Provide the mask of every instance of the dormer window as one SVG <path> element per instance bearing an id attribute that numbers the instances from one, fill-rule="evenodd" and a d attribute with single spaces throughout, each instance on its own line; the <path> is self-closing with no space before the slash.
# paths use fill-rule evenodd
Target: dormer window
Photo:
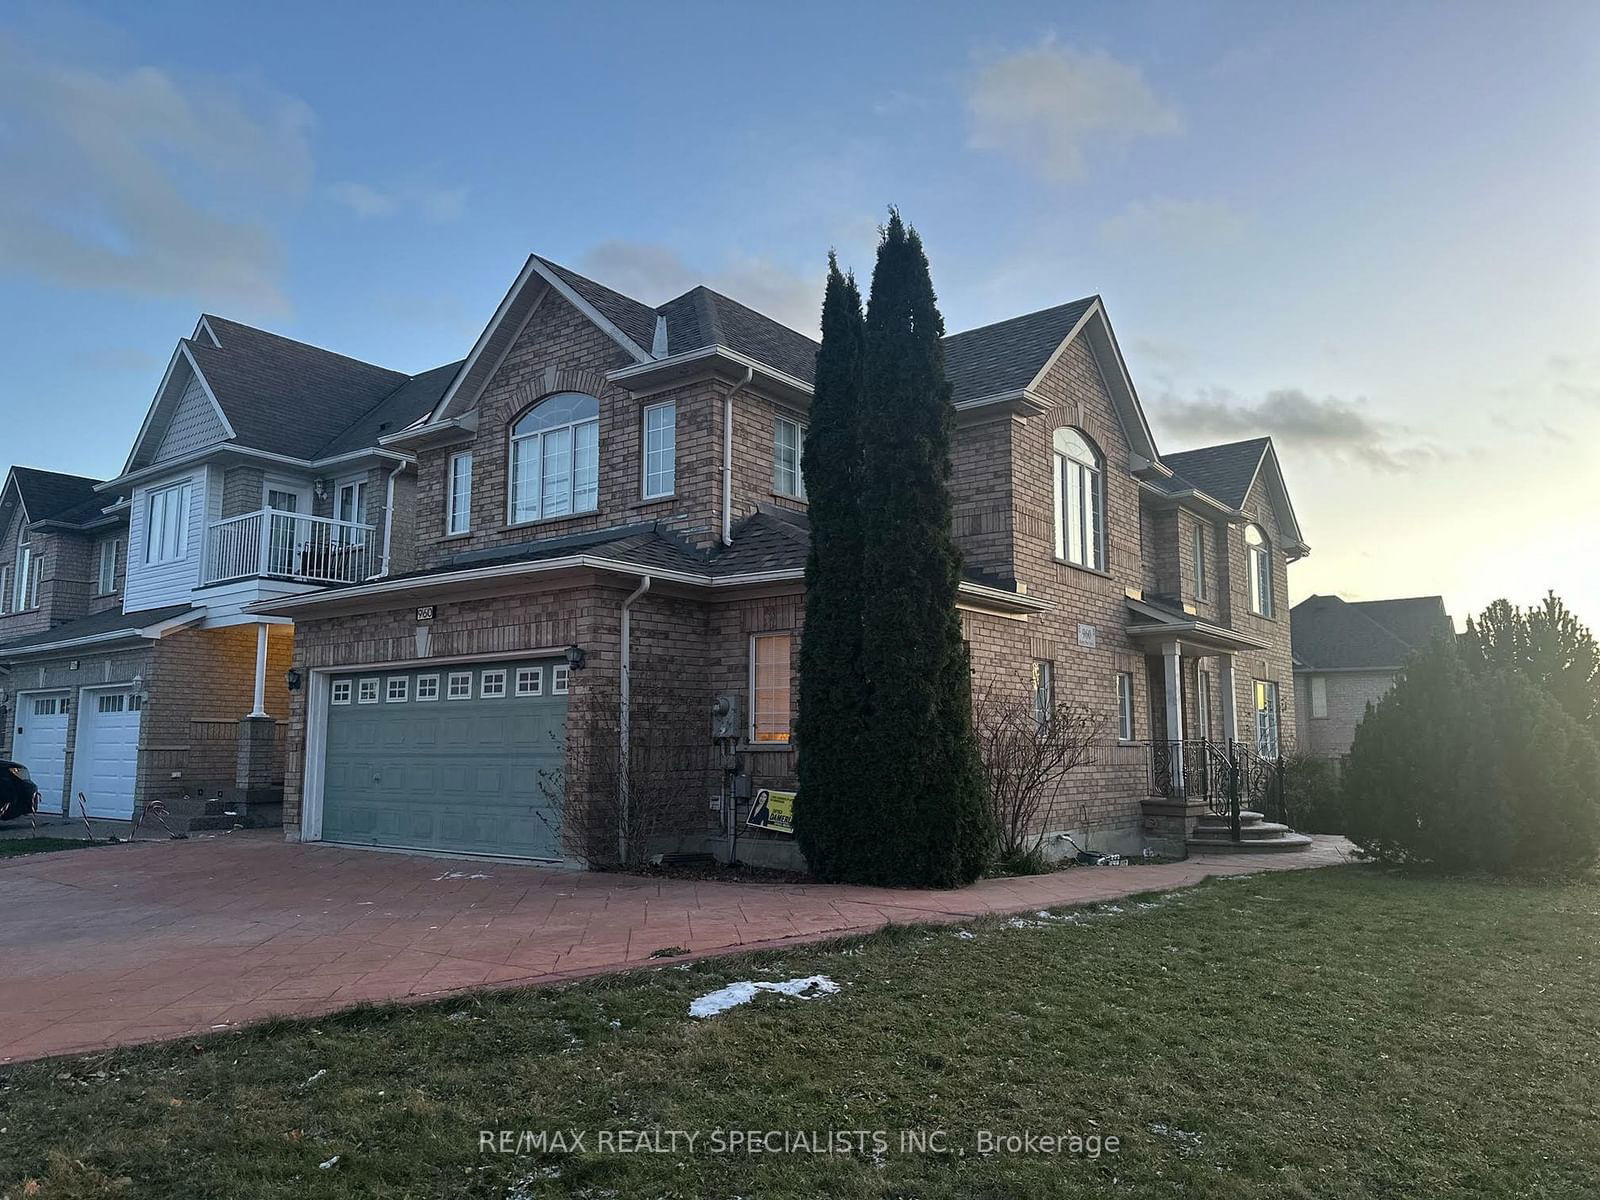
<path id="1" fill-rule="evenodd" d="M 1105 505 L 1103 457 L 1090 440 L 1078 429 L 1060 428 L 1053 434 L 1053 461 L 1056 556 L 1066 562 L 1096 570 L 1105 570 Z"/>
<path id="2" fill-rule="evenodd" d="M 532 408 L 511 426 L 509 489 L 509 521 L 517 523 L 595 511 L 598 500 L 598 399 L 584 393 L 567 392 L 550 395 Z"/>
<path id="3" fill-rule="evenodd" d="M 1247 524 L 1244 530 L 1247 558 L 1247 567 L 1250 611 L 1263 617 L 1272 617 L 1274 610 L 1273 583 L 1270 546 L 1262 530 L 1256 524 Z"/>

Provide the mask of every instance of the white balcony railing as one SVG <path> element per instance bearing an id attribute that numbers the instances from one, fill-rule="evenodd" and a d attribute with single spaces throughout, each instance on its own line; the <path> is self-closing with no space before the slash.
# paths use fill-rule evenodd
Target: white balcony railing
<path id="1" fill-rule="evenodd" d="M 205 584 L 262 576 L 323 583 L 353 583 L 368 578 L 380 568 L 375 526 L 276 510 L 261 510 L 218 521 L 209 526 L 205 562 Z"/>

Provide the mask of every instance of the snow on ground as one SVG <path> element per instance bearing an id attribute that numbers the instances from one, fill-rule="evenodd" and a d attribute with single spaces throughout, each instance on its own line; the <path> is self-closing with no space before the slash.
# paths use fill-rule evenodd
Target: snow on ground
<path id="1" fill-rule="evenodd" d="M 772 992 L 800 999 L 809 999 L 819 995 L 837 993 L 840 986 L 825 975 L 815 975 L 778 982 L 753 981 L 740 981 L 697 998 L 690 1004 L 689 1015 L 696 1018 L 708 1018 L 749 1002 L 760 992 Z"/>

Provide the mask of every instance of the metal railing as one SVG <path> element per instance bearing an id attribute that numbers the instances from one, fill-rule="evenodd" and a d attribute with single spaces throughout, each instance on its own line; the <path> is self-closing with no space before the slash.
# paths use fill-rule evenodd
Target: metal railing
<path id="1" fill-rule="evenodd" d="M 1285 765 L 1281 756 L 1265 757 L 1245 742 L 1203 739 L 1150 743 L 1149 794 L 1165 798 L 1204 802 L 1209 813 L 1229 821 L 1234 841 L 1241 840 L 1241 811 L 1260 811 L 1267 820 L 1289 824 L 1289 809 L 1285 781 Z"/>
<path id="2" fill-rule="evenodd" d="M 263 509 L 212 523 L 208 529 L 204 583 L 209 584 L 262 576 L 323 583 L 354 583 L 370 577 L 380 566 L 375 526 L 355 522 Z"/>

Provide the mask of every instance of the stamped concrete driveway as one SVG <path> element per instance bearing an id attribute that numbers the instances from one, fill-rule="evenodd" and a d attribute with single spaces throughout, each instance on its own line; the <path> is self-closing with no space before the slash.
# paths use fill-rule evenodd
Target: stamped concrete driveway
<path id="1" fill-rule="evenodd" d="M 555 982 L 646 963 L 654 951 L 678 946 L 697 956 L 872 930 L 890 923 L 949 922 L 1187 886 L 1209 875 L 1322 866 L 1345 861 L 1347 842 L 1323 838 L 1309 851 L 1279 856 L 1210 856 L 1176 864 L 1069 870 L 1045 876 L 985 881 L 955 892 L 812 885 L 705 883 L 287 844 L 276 834 L 235 833 L 180 842 L 144 842 L 0 860 L 0 1062 L 212 1032 L 273 1016 L 317 1014 L 366 1002 L 431 997 L 475 988 Z"/>

